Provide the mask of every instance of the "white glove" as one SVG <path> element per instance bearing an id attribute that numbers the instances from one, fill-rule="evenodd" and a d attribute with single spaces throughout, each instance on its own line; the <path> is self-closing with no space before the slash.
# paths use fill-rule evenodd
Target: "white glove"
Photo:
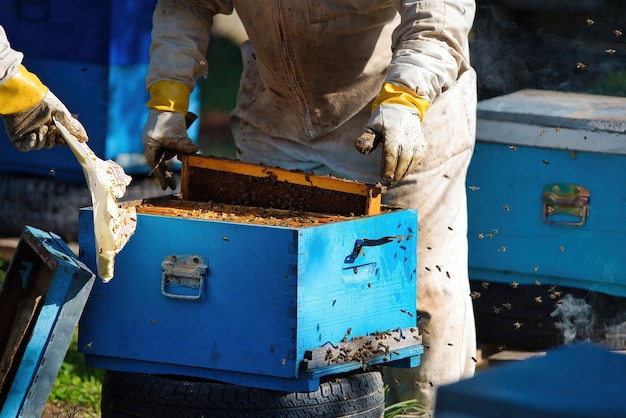
<path id="1" fill-rule="evenodd" d="M 380 175 L 382 180 L 391 184 L 397 183 L 410 173 L 415 170 L 418 164 L 425 156 L 427 148 L 427 143 L 422 131 L 419 111 L 412 107 L 396 104 L 380 104 L 373 112 L 367 125 L 368 130 L 360 138 L 355 141 L 355 146 L 358 151 L 364 154 L 368 154 L 376 148 L 380 141 L 383 145 Z M 377 136 L 373 143 L 363 139 L 372 136 L 372 130 Z"/>
<path id="2" fill-rule="evenodd" d="M 39 150 L 43 148 L 50 148 L 56 145 L 66 145 L 65 140 L 53 122 L 52 116 L 61 121 L 71 134 L 81 142 L 86 142 L 88 138 L 84 128 L 80 122 L 72 116 L 66 107 L 52 92 L 48 90 L 43 100 L 23 111 L 14 114 L 2 116 L 9 139 L 18 150 L 23 151 Z"/>
<path id="3" fill-rule="evenodd" d="M 149 169 L 155 174 L 159 181 L 163 190 L 176 188 L 176 181 L 173 175 L 169 170 L 165 162 L 177 155 L 181 154 L 185 155 L 194 154 L 200 149 L 191 141 L 186 132 L 188 125 L 184 114 L 177 112 L 162 111 L 150 109 L 148 119 L 144 127 L 142 138 L 144 149 L 144 153 Z"/>

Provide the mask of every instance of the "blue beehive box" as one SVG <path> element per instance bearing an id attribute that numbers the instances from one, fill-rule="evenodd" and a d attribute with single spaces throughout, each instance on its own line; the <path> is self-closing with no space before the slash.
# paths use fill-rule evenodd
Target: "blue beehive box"
<path id="1" fill-rule="evenodd" d="M 626 98 L 536 90 L 523 90 L 511 94 L 482 101 L 478 106 L 477 141 L 473 159 L 467 175 L 469 219 L 469 255 L 470 277 L 478 282 L 529 285 L 541 283 L 594 291 L 621 297 L 626 296 L 626 258 L 623 250 L 626 238 L 623 208 L 626 197 L 626 136 Z"/>
<path id="2" fill-rule="evenodd" d="M 139 202 L 136 232 L 116 258 L 115 277 L 107 284 L 97 282 L 80 323 L 79 346 L 89 366 L 112 370 L 202 377 L 245 386 L 298 392 L 316 390 L 321 376 L 341 373 L 380 363 L 410 367 L 417 365 L 423 348 L 416 326 L 416 266 L 417 214 L 415 210 L 389 210 L 377 215 L 361 216 L 319 215 L 235 205 L 222 205 L 205 196 L 201 202 L 168 198 Z M 81 209 L 79 242 L 82 261 L 91 266 L 95 261 L 92 209 Z M 185 178 L 206 179 L 208 169 L 188 172 L 183 161 L 182 195 L 192 194 Z M 263 181 L 270 180 L 274 191 L 286 184 L 276 177 L 277 170 L 260 167 Z M 300 173 L 303 179 L 314 184 L 318 176 Z M 209 179 L 196 197 L 202 195 L 214 183 Z M 233 188 L 237 180 L 224 174 L 216 178 L 227 178 Z M 259 195 L 263 193 L 261 186 L 255 187 Z"/>
<path id="3" fill-rule="evenodd" d="M 148 65 L 152 14 L 156 0 L 113 0 L 90 2 L 75 0 L 56 0 L 29 2 L 0 0 L 0 23 L 4 28 L 13 48 L 25 54 L 24 65 L 39 77 L 84 125 L 90 139 L 89 145 L 100 158 L 116 160 L 128 173 L 145 171 L 141 134 L 148 112 L 145 105 L 148 99 L 145 83 Z M 0 171 L 48 176 L 51 169 L 61 180 L 83 181 L 83 172 L 68 148 L 63 147 L 32 153 L 23 153 L 13 149 L 3 129 L 0 133 Z M 199 96 L 197 88 L 190 101 L 190 111 L 199 114 Z M 198 124 L 190 128 L 189 134 L 193 138 L 197 138 Z"/>
<path id="4" fill-rule="evenodd" d="M 95 276 L 74 254 L 57 235 L 26 226 L 12 258 L 4 278 L 0 283 L 0 389 L 0 417 L 38 417 L 42 415 L 50 392 L 93 284 Z"/>
<path id="5" fill-rule="evenodd" d="M 475 377 L 438 388 L 435 413 L 438 418 L 527 418 L 593 417 L 614 418 L 626 416 L 626 406 L 623 401 L 623 377 L 626 372 L 626 356 L 595 346 L 583 344 L 559 348 L 548 352 L 546 356 L 504 365 L 480 372 Z"/>

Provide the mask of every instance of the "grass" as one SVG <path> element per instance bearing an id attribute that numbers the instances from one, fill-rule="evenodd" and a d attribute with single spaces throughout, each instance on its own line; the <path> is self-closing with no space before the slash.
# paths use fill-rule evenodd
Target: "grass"
<path id="1" fill-rule="evenodd" d="M 418 403 L 417 400 L 407 400 L 385 407 L 384 414 L 384 418 L 392 418 L 402 414 L 412 413 L 416 413 L 423 414 L 424 417 L 429 416 L 430 418 L 429 411 Z"/>
<path id="2" fill-rule="evenodd" d="M 414 399 L 410 399 L 393 404 L 385 407 L 384 412 L 384 418 L 393 418 L 403 414 L 411 413 L 415 413 L 420 414 L 417 416 L 431 417 L 429 410 L 421 405 L 418 401 Z M 385 386 L 384 391 L 386 397 L 389 391 L 389 387 Z"/>

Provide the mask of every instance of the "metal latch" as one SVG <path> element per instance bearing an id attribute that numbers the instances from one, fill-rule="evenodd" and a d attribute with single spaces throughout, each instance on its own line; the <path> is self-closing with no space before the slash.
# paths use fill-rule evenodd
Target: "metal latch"
<path id="1" fill-rule="evenodd" d="M 205 277 L 208 267 L 208 262 L 204 257 L 197 255 L 182 256 L 172 255 L 166 256 L 162 264 L 163 271 L 161 283 L 161 291 L 164 296 L 176 299 L 185 299 L 196 300 L 201 298 L 204 292 L 205 281 Z"/>
<path id="2" fill-rule="evenodd" d="M 590 192 L 587 188 L 574 184 L 563 183 L 544 186 L 542 197 L 543 205 L 542 215 L 544 222 L 549 224 L 564 225 L 583 225 L 589 215 Z"/>

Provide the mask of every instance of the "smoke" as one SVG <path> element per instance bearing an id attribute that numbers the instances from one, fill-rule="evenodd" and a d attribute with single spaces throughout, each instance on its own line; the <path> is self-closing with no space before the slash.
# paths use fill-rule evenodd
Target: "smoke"
<path id="1" fill-rule="evenodd" d="M 566 294 L 551 314 L 551 317 L 556 318 L 555 327 L 562 332 L 565 344 L 569 344 L 575 341 L 589 340 L 593 337 L 596 321 L 594 312 L 592 306 L 586 303 L 584 299 L 575 298 L 570 294 Z"/>
<path id="2" fill-rule="evenodd" d="M 626 59 L 626 36 L 617 30 L 626 30 L 623 17 L 626 12 L 626 4 L 614 2 L 606 5 L 599 1 L 585 10 L 561 8 L 557 10 L 542 9 L 537 1 L 532 3 L 536 6 L 516 7 L 509 2 L 494 2 L 479 0 L 470 45 L 472 63 L 478 74 L 478 91 L 480 100 L 527 88 L 554 90 L 620 96 L 626 92 Z"/>
<path id="3" fill-rule="evenodd" d="M 574 342 L 585 341 L 601 345 L 610 349 L 621 350 L 626 348 L 626 312 L 624 308 L 626 301 L 622 298 L 615 297 L 594 292 L 590 292 L 586 298 L 576 298 L 570 294 L 566 294 L 550 315 L 555 319 L 555 326 L 562 334 L 564 344 L 570 344 Z"/>

